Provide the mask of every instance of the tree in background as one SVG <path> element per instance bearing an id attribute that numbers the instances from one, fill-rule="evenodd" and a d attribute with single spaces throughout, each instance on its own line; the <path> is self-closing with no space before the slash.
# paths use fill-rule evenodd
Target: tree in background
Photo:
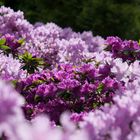
<path id="1" fill-rule="evenodd" d="M 140 37 L 140 1 L 138 0 L 68 0 L 70 1 L 64 0 L 51 0 L 22 0 L 24 1 L 18 0 L 3 0 L 3 4 L 12 8 L 16 10 L 20 9 L 20 10 L 24 11 L 25 15 L 25 16 L 29 21 L 33 23 L 37 21 L 41 21 L 45 23 L 48 22 L 54 22 L 60 26 L 63 27 L 71 27 L 76 31 L 92 30 L 94 35 L 100 35 L 104 37 L 111 35 L 115 35 L 128 39 L 139 39 Z"/>

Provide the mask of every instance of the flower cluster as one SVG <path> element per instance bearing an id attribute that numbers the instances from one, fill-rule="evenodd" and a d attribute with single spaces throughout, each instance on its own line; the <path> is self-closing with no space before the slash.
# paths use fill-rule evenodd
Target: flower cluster
<path id="1" fill-rule="evenodd" d="M 110 65 L 104 65 L 104 67 L 99 67 L 97 68 L 90 64 L 85 64 L 81 66 L 75 66 L 68 64 L 63 64 L 52 70 L 43 71 L 40 73 L 36 73 L 31 75 L 25 79 L 21 80 L 22 81 L 17 82 L 17 89 L 25 98 L 27 103 L 24 108 L 25 109 L 25 113 L 27 117 L 31 118 L 35 116 L 39 113 L 46 113 L 50 116 L 52 120 L 58 121 L 61 114 L 63 112 L 66 110 L 73 112 L 77 112 L 79 113 L 83 111 L 89 111 L 95 109 L 99 107 L 105 103 L 112 103 L 112 99 L 115 92 L 119 90 L 123 90 L 122 83 L 116 80 L 116 78 L 110 75 L 111 71 Z"/>
<path id="2" fill-rule="evenodd" d="M 136 81 L 131 83 L 132 89 L 129 88 L 129 91 L 127 88 L 126 90 L 122 96 L 118 96 L 118 95 L 114 98 L 115 104 L 111 106 L 105 105 L 107 106 L 102 107 L 102 110 L 96 110 L 95 112 L 91 112 L 87 115 L 83 117 L 83 121 L 80 122 L 80 126 L 83 128 L 86 128 L 89 134 L 91 139 L 113 139 L 121 140 L 125 139 L 128 140 L 132 140 L 139 139 L 140 137 L 140 135 L 138 134 L 140 126 L 139 119 L 140 114 L 139 113 L 140 101 L 139 99 L 140 93 L 138 89 L 139 87 L 139 82 L 137 79 Z M 130 105 L 131 103 L 131 107 Z"/>
<path id="3" fill-rule="evenodd" d="M 9 8 L 2 6 L 0 9 L 0 90 L 0 140 L 86 140 L 140 140 L 140 91 L 140 46 L 137 41 L 129 40 L 123 40 L 118 37 L 107 37 L 106 40 L 99 36 L 93 36 L 92 32 L 75 33 L 71 28 L 62 28 L 53 23 L 44 24 L 39 22 L 32 25 L 24 18 L 23 12 L 19 11 L 16 12 Z"/>
<path id="4" fill-rule="evenodd" d="M 140 59 L 140 46 L 138 42 L 137 41 L 129 40 L 124 40 L 124 41 L 122 40 L 118 37 L 108 37 L 106 40 L 107 48 L 106 46 L 105 50 L 113 52 L 112 53 L 114 58 L 122 58 L 124 62 L 125 61 L 128 61 L 130 63 Z"/>
<path id="5" fill-rule="evenodd" d="M 27 73 L 27 72 L 21 69 L 22 64 L 20 63 L 18 59 L 14 59 L 12 56 L 12 55 L 7 56 L 2 54 L 0 54 L 0 78 L 4 80 L 8 80 L 8 81 L 21 79 L 26 77 Z"/>
<path id="6" fill-rule="evenodd" d="M 16 56 L 18 52 L 18 48 L 23 44 L 24 40 L 25 39 L 19 39 L 18 41 L 14 35 L 7 34 L 3 35 L 0 39 L 0 49 L 3 53 L 7 55 L 12 54 L 14 58 Z"/>

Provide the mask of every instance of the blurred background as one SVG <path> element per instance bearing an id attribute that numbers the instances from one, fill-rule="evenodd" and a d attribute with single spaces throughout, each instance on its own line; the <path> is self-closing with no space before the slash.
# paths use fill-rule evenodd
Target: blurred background
<path id="1" fill-rule="evenodd" d="M 140 0 L 0 0 L 0 5 L 5 5 L 5 6 L 13 8 L 15 10 L 20 10 L 24 11 L 25 17 L 26 18 L 32 23 L 39 21 L 46 23 L 47 22 L 53 22 L 62 27 L 70 27 L 75 31 L 79 31 L 79 32 L 91 30 L 93 33 L 93 35 L 100 35 L 104 37 L 112 35 L 116 35 L 124 39 L 133 39 L 137 40 L 140 39 Z"/>

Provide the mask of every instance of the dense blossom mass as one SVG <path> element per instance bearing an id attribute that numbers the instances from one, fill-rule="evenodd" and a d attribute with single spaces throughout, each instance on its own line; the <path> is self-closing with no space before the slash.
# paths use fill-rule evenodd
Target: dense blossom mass
<path id="1" fill-rule="evenodd" d="M 105 39 L 99 36 L 95 36 L 90 32 L 76 33 L 70 28 L 62 28 L 53 23 L 49 23 L 45 24 L 38 22 L 33 25 L 28 22 L 24 17 L 23 12 L 19 11 L 16 12 L 9 8 L 2 6 L 0 9 L 0 140 L 140 140 L 140 70 L 140 46 L 139 42 L 131 40 L 122 40 L 121 38 L 112 36 Z"/>

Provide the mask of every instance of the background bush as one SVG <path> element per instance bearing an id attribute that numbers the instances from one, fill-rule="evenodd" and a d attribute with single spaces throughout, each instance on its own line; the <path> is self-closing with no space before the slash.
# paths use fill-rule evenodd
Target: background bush
<path id="1" fill-rule="evenodd" d="M 104 37 L 111 35 L 115 35 L 128 39 L 134 39 L 138 40 L 140 37 L 140 0 L 52 0 L 5 0 L 1 0 L 0 4 L 3 5 L 8 6 L 16 10 L 20 10 L 24 11 L 25 15 L 26 18 L 32 23 L 33 23 L 37 21 L 41 21 L 45 23 L 48 22 L 54 22 L 60 26 L 63 27 L 71 27 L 76 31 L 92 30 L 94 35 L 100 35 Z"/>

